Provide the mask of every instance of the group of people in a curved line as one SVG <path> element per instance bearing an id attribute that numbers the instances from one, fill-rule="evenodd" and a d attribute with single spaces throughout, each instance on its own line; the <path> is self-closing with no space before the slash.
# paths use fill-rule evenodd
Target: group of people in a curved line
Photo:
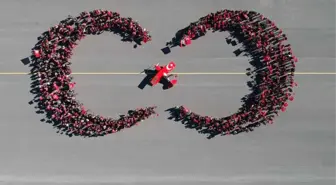
<path id="1" fill-rule="evenodd" d="M 253 80 L 253 93 L 245 97 L 243 107 L 233 115 L 222 118 L 215 118 L 208 116 L 202 116 L 190 111 L 184 106 L 176 107 L 172 115 L 178 120 L 182 120 L 188 127 L 195 128 L 210 135 L 225 134 L 233 134 L 251 130 L 261 124 L 271 123 L 280 110 L 285 111 L 288 105 L 287 100 L 294 100 L 292 88 L 297 85 L 294 80 L 295 63 L 298 59 L 293 55 L 289 44 L 284 44 L 287 38 L 275 24 L 257 12 L 222 10 L 201 18 L 183 30 L 182 37 L 174 42 L 178 45 L 185 39 L 196 39 L 202 36 L 208 31 L 228 31 L 243 42 L 246 52 L 251 55 L 255 69 L 249 72 Z M 77 17 L 69 17 L 50 29 L 42 35 L 33 50 L 32 60 L 33 62 L 32 77 L 35 81 L 33 91 L 36 95 L 35 100 L 38 104 L 38 109 L 47 114 L 47 118 L 59 129 L 69 135 L 98 136 L 116 132 L 124 128 L 128 128 L 149 117 L 155 115 L 155 106 L 133 110 L 118 119 L 107 118 L 91 113 L 77 100 L 73 89 L 75 85 L 72 81 L 70 65 L 70 59 L 77 41 L 83 39 L 86 35 L 99 34 L 105 31 L 110 31 L 118 34 L 126 41 L 134 41 L 140 44 L 150 41 L 151 37 L 146 29 L 142 28 L 138 23 L 130 18 L 120 17 L 119 13 L 103 10 L 96 10 L 89 12 L 83 12 Z"/>
<path id="2" fill-rule="evenodd" d="M 226 135 L 252 131 L 254 127 L 258 127 L 262 124 L 272 124 L 275 116 L 280 111 L 284 112 L 288 105 L 288 101 L 294 101 L 294 96 L 293 87 L 298 86 L 294 80 L 295 63 L 299 60 L 293 55 L 290 44 L 284 44 L 287 39 L 286 35 L 271 21 L 260 14 L 252 11 L 244 11 L 222 10 L 201 18 L 196 22 L 192 23 L 183 30 L 181 40 L 175 40 L 171 42 L 171 46 L 180 44 L 183 39 L 187 38 L 193 40 L 204 35 L 208 31 L 228 31 L 241 42 L 243 43 L 244 51 L 250 55 L 254 69 L 247 73 L 252 77 L 251 86 L 252 93 L 243 98 L 244 104 L 237 112 L 229 116 L 221 118 L 216 118 L 209 116 L 202 116 L 191 111 L 185 106 L 181 106 L 171 109 L 172 118 L 182 121 L 186 127 L 196 129 L 200 132 L 208 134 L 212 137 L 219 134 Z"/>
<path id="3" fill-rule="evenodd" d="M 95 10 L 90 12 L 83 12 L 77 17 L 69 17 L 47 31 L 39 39 L 39 41 L 32 50 L 32 79 L 34 80 L 33 91 L 36 95 L 35 100 L 38 104 L 39 112 L 43 112 L 47 114 L 48 121 L 51 122 L 64 133 L 70 135 L 95 136 L 99 136 L 119 131 L 124 128 L 128 128 L 149 117 L 156 114 L 154 110 L 156 107 L 139 108 L 135 110 L 131 110 L 125 115 L 121 115 L 119 119 L 106 118 L 92 113 L 85 108 L 81 103 L 76 100 L 76 95 L 73 89 L 76 83 L 72 82 L 70 63 L 69 59 L 72 57 L 72 51 L 76 46 L 76 42 L 82 39 L 87 35 L 92 35 L 99 34 L 105 31 L 110 31 L 120 35 L 126 41 L 134 41 L 140 44 L 150 41 L 151 37 L 146 29 L 142 28 L 138 23 L 131 18 L 126 18 L 120 17 L 119 13 L 103 10 Z"/>

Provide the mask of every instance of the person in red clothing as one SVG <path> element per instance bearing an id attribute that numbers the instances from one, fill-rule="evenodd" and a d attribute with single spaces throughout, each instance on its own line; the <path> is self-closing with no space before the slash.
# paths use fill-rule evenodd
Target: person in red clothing
<path id="1" fill-rule="evenodd" d="M 40 58 L 41 56 L 41 54 L 40 50 L 35 50 L 34 49 L 33 54 L 36 58 Z"/>

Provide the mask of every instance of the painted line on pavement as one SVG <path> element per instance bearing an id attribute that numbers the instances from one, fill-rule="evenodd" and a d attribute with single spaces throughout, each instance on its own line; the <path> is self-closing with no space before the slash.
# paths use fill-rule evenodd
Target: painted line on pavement
<path id="1" fill-rule="evenodd" d="M 175 73 L 171 73 L 173 74 L 180 75 L 246 75 L 246 72 L 179 72 Z M 73 75 L 145 75 L 137 72 L 74 72 Z M 296 72 L 295 75 L 336 75 L 336 72 Z M 20 72 L 0 72 L 0 75 L 27 75 L 30 73 Z"/>

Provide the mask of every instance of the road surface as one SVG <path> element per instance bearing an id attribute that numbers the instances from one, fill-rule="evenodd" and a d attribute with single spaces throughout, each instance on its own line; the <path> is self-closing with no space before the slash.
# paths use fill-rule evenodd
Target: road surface
<path id="1" fill-rule="evenodd" d="M 0 4 L 0 40 L 1 53 L 0 70 L 1 109 L 0 116 L 0 184 L 25 185 L 129 184 L 152 185 L 233 185 L 237 184 L 260 185 L 330 185 L 335 184 L 335 0 L 232 0 L 184 1 L 124 0 L 120 1 L 102 0 L 98 1 L 80 0 L 67 1 L 33 0 L 3 0 Z M 296 90 L 296 99 L 289 107 L 287 112 L 280 115 L 276 120 L 274 125 L 257 128 L 254 132 L 232 136 L 217 137 L 209 140 L 194 130 L 185 129 L 181 124 L 167 120 L 168 115 L 164 110 L 173 106 L 183 104 L 198 113 L 216 116 L 224 116 L 236 111 L 240 104 L 240 98 L 248 92 L 246 75 L 228 73 L 243 73 L 248 66 L 247 58 L 235 57 L 232 52 L 238 48 L 227 45 L 225 41 L 226 33 L 209 34 L 205 37 L 193 42 L 192 46 L 185 48 L 173 48 L 171 55 L 165 55 L 159 50 L 173 37 L 175 32 L 208 13 L 213 12 L 220 9 L 240 9 L 253 10 L 263 14 L 276 22 L 288 36 L 294 52 L 300 58 L 296 71 L 311 73 L 317 72 L 322 74 L 300 74 L 295 77 L 300 87 Z M 49 125 L 39 122 L 42 116 L 35 114 L 34 108 L 28 104 L 32 97 L 29 91 L 30 78 L 26 75 L 13 74 L 17 72 L 28 72 L 29 68 L 19 61 L 30 54 L 30 50 L 40 34 L 70 14 L 74 16 L 84 10 L 91 10 L 101 8 L 120 12 L 122 16 L 130 16 L 139 21 L 142 26 L 150 30 L 153 37 L 153 42 L 133 50 L 132 44 L 120 42 L 120 37 L 110 34 L 88 37 L 77 48 L 72 59 L 74 72 L 92 72 L 96 75 L 75 75 L 77 96 L 89 109 L 106 116 L 114 116 L 133 108 L 158 104 L 160 116 L 144 122 L 139 126 L 108 136 L 89 139 L 60 135 Z M 150 65 L 159 62 L 163 64 L 173 59 L 177 64 L 176 72 L 184 73 L 213 72 L 224 73 L 219 75 L 180 75 L 178 87 L 163 92 L 160 87 L 140 89 L 136 88 L 144 76 L 138 75 L 98 75 L 105 72 L 111 73 L 115 72 L 130 73 L 139 72 Z"/>

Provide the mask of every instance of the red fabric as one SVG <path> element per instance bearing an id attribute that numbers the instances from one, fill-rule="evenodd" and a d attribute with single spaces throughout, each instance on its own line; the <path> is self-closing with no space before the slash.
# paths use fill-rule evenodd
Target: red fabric
<path id="1" fill-rule="evenodd" d="M 58 100 L 60 98 L 56 95 L 54 95 L 51 97 L 55 100 Z"/>
<path id="2" fill-rule="evenodd" d="M 74 82 L 72 83 L 70 83 L 69 86 L 71 89 L 74 88 L 74 87 L 76 83 Z"/>
<path id="3" fill-rule="evenodd" d="M 143 42 L 145 43 L 149 42 L 148 41 L 147 37 L 144 37 Z"/>
<path id="4" fill-rule="evenodd" d="M 38 50 L 34 50 L 34 55 L 36 58 L 40 58 L 41 56 L 39 51 Z"/>
<path id="5" fill-rule="evenodd" d="M 283 106 L 281 109 L 282 112 L 285 112 L 286 111 L 286 107 Z"/>
<path id="6" fill-rule="evenodd" d="M 185 39 L 185 43 L 186 45 L 190 45 L 191 44 L 191 40 L 190 37 L 186 37 Z"/>
<path id="7" fill-rule="evenodd" d="M 155 69 L 158 71 L 162 70 L 161 69 L 161 66 L 157 65 L 155 65 Z"/>
<path id="8" fill-rule="evenodd" d="M 293 95 L 292 97 L 291 95 L 289 98 L 290 101 L 293 101 L 294 99 Z"/>

